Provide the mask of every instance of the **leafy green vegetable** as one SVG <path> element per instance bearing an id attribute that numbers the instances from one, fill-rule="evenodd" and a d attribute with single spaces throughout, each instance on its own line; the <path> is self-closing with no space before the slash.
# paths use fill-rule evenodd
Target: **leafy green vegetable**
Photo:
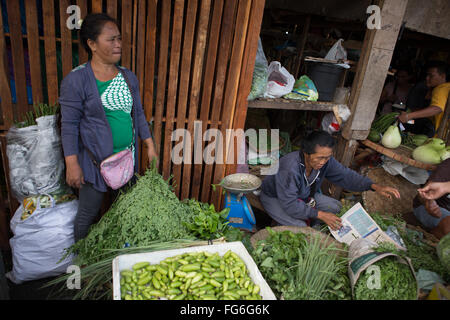
<path id="1" fill-rule="evenodd" d="M 295 234 L 290 231 L 275 232 L 268 226 L 269 235 L 266 239 L 258 241 L 256 247 L 251 253 L 262 274 L 278 298 L 282 296 L 286 299 L 351 299 L 350 284 L 347 273 L 347 259 L 337 256 L 334 247 L 323 248 L 318 239 L 307 239 L 306 235 L 302 233 Z"/>
<path id="2" fill-rule="evenodd" d="M 408 265 L 399 262 L 397 258 L 392 256 L 388 256 L 372 264 L 380 268 L 380 288 L 371 288 L 367 285 L 371 279 L 372 274 L 366 271 L 361 274 L 354 287 L 355 297 L 356 300 L 417 300 L 417 283 Z"/>
<path id="3" fill-rule="evenodd" d="M 103 216 L 100 221 L 92 226 L 86 238 L 80 240 L 67 250 L 67 254 L 72 253 L 77 254 L 76 261 L 78 265 L 90 264 L 101 260 L 104 256 L 104 249 L 118 249 L 128 246 L 134 247 L 145 246 L 156 240 L 163 241 L 170 241 L 176 239 L 185 239 L 194 238 L 182 222 L 191 222 L 195 213 L 179 200 L 173 192 L 168 182 L 153 168 L 140 177 L 134 185 L 125 193 L 120 194 L 109 210 Z"/>
<path id="4" fill-rule="evenodd" d="M 437 247 L 437 253 L 439 258 L 441 262 L 444 266 L 447 266 L 447 270 L 450 272 L 450 233 L 449 233 L 441 239 Z"/>

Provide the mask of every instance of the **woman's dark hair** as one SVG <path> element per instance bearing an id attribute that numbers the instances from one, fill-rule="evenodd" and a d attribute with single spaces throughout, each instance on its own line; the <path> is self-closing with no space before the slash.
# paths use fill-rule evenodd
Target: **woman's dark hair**
<path id="1" fill-rule="evenodd" d="M 316 148 L 317 146 L 333 148 L 335 144 L 335 139 L 328 133 L 324 131 L 320 130 L 321 131 L 314 131 L 309 134 L 302 142 L 302 151 L 307 154 L 313 154 L 316 152 Z"/>
<path id="2" fill-rule="evenodd" d="M 118 26 L 118 22 L 115 19 L 104 13 L 92 13 L 94 14 L 89 14 L 83 19 L 80 31 L 80 38 L 81 44 L 85 49 L 90 56 L 92 54 L 91 50 L 87 42 L 89 39 L 95 41 L 96 41 L 102 30 L 104 25 L 108 22 L 112 22 Z"/>

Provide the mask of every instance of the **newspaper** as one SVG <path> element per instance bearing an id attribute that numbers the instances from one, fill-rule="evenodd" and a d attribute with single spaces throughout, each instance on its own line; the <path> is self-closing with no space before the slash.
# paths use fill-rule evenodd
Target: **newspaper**
<path id="1" fill-rule="evenodd" d="M 370 216 L 364 209 L 360 203 L 357 203 L 341 217 L 342 223 L 342 227 L 338 230 L 329 229 L 331 233 L 337 241 L 349 245 L 356 239 L 363 238 L 376 243 L 389 242 L 395 245 L 400 249 L 405 249 L 385 233 Z"/>

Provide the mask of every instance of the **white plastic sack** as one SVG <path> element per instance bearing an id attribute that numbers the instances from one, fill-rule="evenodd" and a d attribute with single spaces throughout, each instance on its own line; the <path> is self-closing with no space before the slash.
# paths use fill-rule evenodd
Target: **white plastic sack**
<path id="1" fill-rule="evenodd" d="M 21 128 L 14 127 L 10 128 L 7 134 L 7 142 L 6 151 L 9 163 L 11 187 L 13 193 L 16 199 L 20 202 L 26 197 L 34 195 L 52 193 L 56 192 L 65 186 L 64 167 L 64 161 L 61 144 L 61 138 L 57 132 L 56 115 L 40 117 L 36 119 L 37 125 Z"/>
<path id="2" fill-rule="evenodd" d="M 264 97 L 269 98 L 279 98 L 291 92 L 294 86 L 295 80 L 294 76 L 289 73 L 285 68 L 281 66 L 280 62 L 276 61 L 272 61 L 268 68 L 268 80 Z"/>
<path id="3" fill-rule="evenodd" d="M 21 220 L 23 206 L 21 205 L 15 213 L 10 223 L 11 230 L 14 235 L 10 240 L 10 244 L 12 253 L 13 265 L 13 270 L 5 275 L 12 281 L 17 284 L 27 281 L 56 276 L 66 272 L 68 266 L 71 264 L 73 256 L 71 255 L 67 257 L 62 261 L 58 263 L 61 259 L 65 252 L 64 250 L 74 244 L 74 230 L 73 232 L 74 221 L 78 208 L 78 200 L 71 201 L 55 205 L 53 200 L 52 208 L 41 209 L 39 204 L 31 216 L 24 220 Z"/>

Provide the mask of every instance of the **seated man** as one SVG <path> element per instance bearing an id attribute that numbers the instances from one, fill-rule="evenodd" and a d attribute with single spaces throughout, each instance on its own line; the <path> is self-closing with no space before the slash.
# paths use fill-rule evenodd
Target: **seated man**
<path id="1" fill-rule="evenodd" d="M 442 120 L 446 105 L 450 90 L 450 82 L 447 82 L 447 67 L 445 63 L 441 62 L 435 62 L 430 64 L 427 70 L 426 83 L 427 87 L 432 88 L 431 99 L 430 105 L 423 109 L 407 113 L 408 112 L 402 112 L 398 118 L 402 123 L 406 123 L 410 120 L 428 118 L 432 118 L 435 127 L 435 131 L 437 131 Z"/>
<path id="2" fill-rule="evenodd" d="M 288 154 L 280 159 L 278 173 L 265 178 L 261 189 L 260 200 L 264 208 L 272 218 L 281 225 L 306 226 L 310 222 L 312 226 L 322 222 L 326 223 L 331 229 L 336 230 L 341 227 L 341 219 L 335 215 L 342 209 L 341 201 L 325 196 L 318 192 L 322 183 L 325 178 L 339 186 L 352 191 L 361 191 L 372 190 L 390 198 L 393 194 L 396 198 L 400 198 L 399 192 L 393 188 L 374 184 L 371 180 L 340 164 L 332 155 L 335 142 L 334 137 L 323 131 L 315 131 L 308 135 L 302 144 L 302 149 Z"/>
<path id="3" fill-rule="evenodd" d="M 425 188 L 419 190 L 418 196 L 414 199 L 414 214 L 416 217 L 425 228 L 439 239 L 446 235 L 448 233 L 450 233 L 450 200 L 448 196 L 448 190 L 441 192 L 439 198 L 434 196 L 435 200 L 430 197 L 431 191 L 435 183 L 450 182 L 450 159 L 447 159 L 437 166 L 430 176 L 426 184 Z"/>

